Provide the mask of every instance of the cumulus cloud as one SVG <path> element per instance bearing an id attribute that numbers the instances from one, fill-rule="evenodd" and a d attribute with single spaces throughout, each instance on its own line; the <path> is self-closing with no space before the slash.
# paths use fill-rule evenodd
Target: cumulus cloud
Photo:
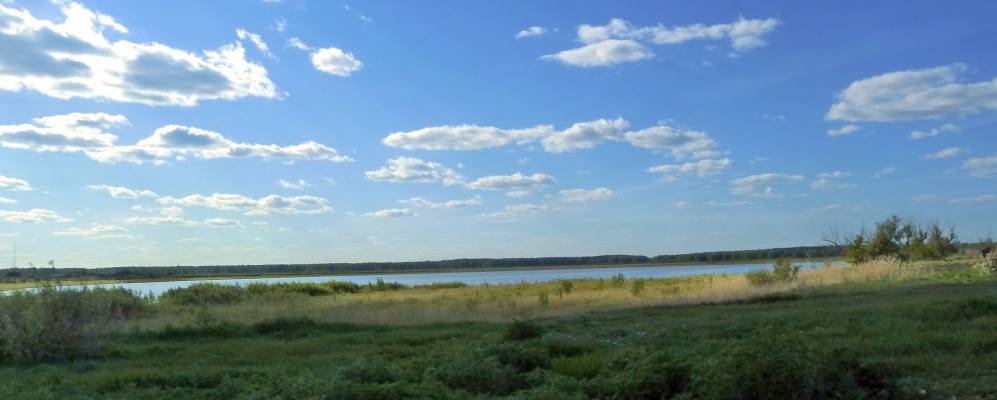
<path id="1" fill-rule="evenodd" d="M 58 231 L 53 232 L 52 235 L 63 236 L 67 236 L 80 237 L 94 239 L 119 238 L 132 238 L 138 236 L 129 234 L 127 229 L 121 226 L 95 223 L 86 228 L 73 227 Z"/>
<path id="2" fill-rule="evenodd" d="M 987 194 L 971 197 L 959 198 L 951 199 L 950 203 L 958 204 L 971 203 L 976 203 L 997 202 L 997 194 Z"/>
<path id="3" fill-rule="evenodd" d="M 847 172 L 839 171 L 834 171 L 819 173 L 816 179 L 811 182 L 811 188 L 816 189 L 846 188 L 855 187 L 852 184 L 840 183 L 839 180 L 849 177 L 851 174 Z"/>
<path id="4" fill-rule="evenodd" d="M 149 190 L 144 190 L 130 189 L 125 187 L 106 185 L 89 185 L 87 188 L 94 191 L 100 191 L 108 193 L 112 198 L 121 199 L 136 199 L 140 197 L 151 198 L 156 198 L 160 196 L 156 193 Z"/>
<path id="5" fill-rule="evenodd" d="M 522 198 L 530 196 L 533 192 L 529 190 L 513 190 L 511 191 L 507 191 L 505 194 L 506 197 L 515 198 Z"/>
<path id="6" fill-rule="evenodd" d="M 238 41 L 215 49 L 195 53 L 154 42 L 139 43 L 117 38 L 128 34 L 128 29 L 110 16 L 93 11 L 78 3 L 58 2 L 63 18 L 59 21 L 37 18 L 28 11 L 0 5 L 0 48 L 6 56 L 0 59 L 0 90 L 13 91 L 29 90 L 60 99 L 78 98 L 157 105 L 193 106 L 204 100 L 222 99 L 229 100 L 250 96 L 276 99 L 280 94 L 263 66 L 247 61 L 245 50 Z"/>
<path id="7" fill-rule="evenodd" d="M 540 26 L 532 26 L 518 32 L 515 36 L 516 39 L 520 39 L 541 36 L 547 33 L 549 31 L 545 28 Z"/>
<path id="8" fill-rule="evenodd" d="M 128 162 L 161 164 L 169 160 L 181 160 L 191 157 L 202 159 L 237 158 L 257 158 L 287 160 L 319 160 L 335 162 L 348 162 L 353 161 L 350 157 L 340 154 L 333 148 L 311 141 L 295 145 L 283 146 L 272 144 L 239 143 L 225 137 L 219 133 L 199 128 L 177 125 L 168 125 L 155 130 L 152 135 L 131 145 L 116 144 L 117 136 L 104 130 L 127 124 L 127 119 L 121 115 L 74 113 L 33 119 L 33 123 L 16 125 L 0 125 L 0 147 L 4 147 L 41 152 L 81 152 L 93 160 L 106 163 Z"/>
<path id="9" fill-rule="evenodd" d="M 17 204 L 18 202 L 16 200 L 0 196 L 0 204 Z"/>
<path id="10" fill-rule="evenodd" d="M 349 77 L 352 73 L 361 69 L 363 65 L 353 54 L 334 47 L 318 48 L 314 48 L 306 44 L 301 39 L 293 37 L 288 40 L 288 45 L 297 49 L 309 52 L 312 65 L 319 71 L 342 77 Z"/>
<path id="11" fill-rule="evenodd" d="M 374 181 L 401 182 L 441 183 L 447 186 L 457 185 L 463 182 L 463 177 L 457 172 L 438 163 L 425 161 L 420 159 L 408 157 L 398 157 L 387 161 L 387 165 L 376 170 L 364 172 L 368 180 Z"/>
<path id="12" fill-rule="evenodd" d="M 215 228 L 243 228 L 244 226 L 239 222 L 234 220 L 221 218 L 211 218 L 201 221 L 191 220 L 183 217 L 183 209 L 176 206 L 169 206 L 160 208 L 158 215 L 135 216 L 124 219 L 124 223 L 142 225 L 173 225 L 185 227 L 202 227 L 200 226 Z"/>
<path id="13" fill-rule="evenodd" d="M 580 203 L 593 201 L 606 200 L 615 196 L 615 192 L 610 189 L 602 187 L 604 188 L 590 189 L 572 189 L 559 191 L 563 202 Z"/>
<path id="14" fill-rule="evenodd" d="M 602 119 L 588 122 L 576 123 L 562 131 L 553 133 L 543 139 L 541 142 L 546 152 L 557 153 L 569 152 L 581 149 L 589 149 L 606 140 L 618 140 L 621 132 L 629 127 L 629 123 L 622 118 L 618 118 L 614 120 Z"/>
<path id="15" fill-rule="evenodd" d="M 538 214 L 539 213 L 554 210 L 550 207 L 545 205 L 538 205 L 526 203 L 527 204 L 519 204 L 507 205 L 500 211 L 479 214 L 478 217 L 485 219 L 498 220 L 505 220 L 509 221 L 518 219 L 519 217 Z"/>
<path id="16" fill-rule="evenodd" d="M 717 143 L 704 132 L 698 131 L 686 130 L 665 125 L 661 125 L 637 131 L 629 132 L 624 135 L 626 140 L 636 147 L 648 149 L 657 152 L 670 152 L 675 158 L 680 159 L 690 156 L 697 158 L 715 157 L 717 153 L 713 151 Z"/>
<path id="17" fill-rule="evenodd" d="M 965 153 L 964 149 L 956 147 L 951 147 L 940 150 L 936 152 L 924 155 L 922 158 L 927 159 L 942 159 L 956 157 L 961 155 Z"/>
<path id="18" fill-rule="evenodd" d="M 44 222 L 67 223 L 72 221 L 72 219 L 66 218 L 51 210 L 37 208 L 26 211 L 18 211 L 0 210 L 0 221 L 3 221 L 15 223 L 39 223 Z"/>
<path id="19" fill-rule="evenodd" d="M 728 40 L 732 49 L 736 52 L 742 52 L 767 45 L 763 36 L 774 30 L 781 22 L 776 19 L 746 19 L 742 17 L 732 23 L 709 25 L 699 23 L 690 25 L 669 27 L 662 25 L 643 27 L 637 27 L 622 19 L 614 18 L 608 24 L 597 26 L 583 24 L 577 29 L 578 40 L 583 43 L 582 47 L 563 51 L 541 57 L 547 60 L 556 60 L 568 65 L 584 67 L 598 67 L 645 60 L 655 56 L 642 42 L 658 45 L 675 45 L 696 40 Z"/>
<path id="20" fill-rule="evenodd" d="M 273 194 L 258 199 L 236 194 L 215 193 L 207 196 L 196 194 L 180 198 L 168 197 L 162 197 L 156 201 L 163 205 L 168 206 L 188 207 L 193 206 L 240 212 L 247 215 L 296 214 L 320 214 L 334 211 L 325 199 L 313 196 L 295 196 L 287 197 Z"/>
<path id="21" fill-rule="evenodd" d="M 828 120 L 888 122 L 893 121 L 938 118 L 971 114 L 986 110 L 997 110 L 997 79 L 971 83 L 960 82 L 967 69 L 965 65 L 959 63 L 940 67 L 892 72 L 853 82 L 838 95 L 838 102 L 832 105 L 826 116 Z"/>
<path id="22" fill-rule="evenodd" d="M 896 172 L 896 167 L 892 166 L 888 166 L 876 172 L 873 176 L 874 179 L 880 179 L 886 176 Z"/>
<path id="23" fill-rule="evenodd" d="M 968 170 L 971 175 L 979 177 L 997 177 L 997 156 L 992 156 L 990 157 L 985 157 L 971 158 L 964 161 L 962 165 L 964 169 Z"/>
<path id="24" fill-rule="evenodd" d="M 548 186 L 556 182 L 553 176 L 541 173 L 535 173 L 531 175 L 526 175 L 518 172 L 510 175 L 499 175 L 482 177 L 474 181 L 467 184 L 468 188 L 482 190 L 496 190 L 505 191 L 528 190 Z"/>
<path id="25" fill-rule="evenodd" d="M 248 31 L 242 28 L 237 28 L 236 32 L 237 36 L 240 40 L 248 40 L 265 56 L 272 59 L 275 58 L 273 54 L 270 50 L 268 44 L 262 39 L 261 35 Z"/>
<path id="26" fill-rule="evenodd" d="M 413 197 L 409 199 L 399 200 L 399 203 L 418 208 L 425 208 L 442 209 L 463 207 L 483 204 L 482 203 L 482 197 L 478 196 L 466 199 L 441 201 L 442 202 L 436 202 L 420 197 Z"/>
<path id="27" fill-rule="evenodd" d="M 623 63 L 639 61 L 654 58 L 654 53 L 637 41 L 629 40 L 608 39 L 603 41 L 587 44 L 578 48 L 561 51 L 557 53 L 541 56 L 542 60 L 557 61 L 567 65 L 582 67 L 604 67 Z"/>
<path id="28" fill-rule="evenodd" d="M 778 184 L 800 182 L 804 180 L 803 175 L 791 175 L 776 173 L 763 173 L 739 178 L 731 181 L 732 193 L 734 194 L 755 197 L 776 197 L 777 195 L 773 189 L 773 185 Z"/>
<path id="29" fill-rule="evenodd" d="M 382 142 L 386 145 L 411 150 L 474 150 L 504 146 L 510 143 L 526 144 L 550 135 L 555 130 L 552 126 L 544 125 L 523 129 L 502 129 L 494 127 L 473 125 L 447 125 L 443 126 L 428 127 L 408 132 L 395 132 L 384 138 Z"/>
<path id="30" fill-rule="evenodd" d="M 910 138 L 914 140 L 938 136 L 939 134 L 944 133 L 953 133 L 960 132 L 961 128 L 958 126 L 950 123 L 951 124 L 945 124 L 939 127 L 933 128 L 927 131 L 916 130 L 911 132 Z"/>
<path id="31" fill-rule="evenodd" d="M 31 186 L 27 181 L 20 179 L 0 175 L 0 189 L 4 190 L 13 191 L 29 191 L 33 190 Z"/>
<path id="32" fill-rule="evenodd" d="M 304 189 L 308 188 L 312 186 L 310 183 L 303 179 L 294 180 L 290 180 L 280 179 L 278 181 L 278 185 L 285 189 L 298 190 Z"/>
<path id="33" fill-rule="evenodd" d="M 828 136 L 833 137 L 838 137 L 852 134 L 857 132 L 861 130 L 860 126 L 854 124 L 850 124 L 837 128 L 829 129 L 827 132 Z"/>
<path id="34" fill-rule="evenodd" d="M 732 165 L 732 161 L 726 158 L 713 160 L 709 159 L 705 159 L 694 162 L 690 162 L 679 164 L 671 164 L 659 165 L 646 170 L 650 173 L 663 174 L 665 178 L 673 179 L 676 174 L 687 174 L 694 173 L 700 177 L 715 176 Z"/>
<path id="35" fill-rule="evenodd" d="M 386 209 L 369 212 L 364 213 L 365 216 L 381 218 L 413 217 L 417 215 L 411 209 L 407 208 L 396 208 L 392 209 Z"/>

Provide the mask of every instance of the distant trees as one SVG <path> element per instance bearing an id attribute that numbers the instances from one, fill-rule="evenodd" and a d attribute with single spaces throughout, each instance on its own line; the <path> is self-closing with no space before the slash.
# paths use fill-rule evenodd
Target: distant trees
<path id="1" fill-rule="evenodd" d="M 867 235 L 864 231 L 852 237 L 847 247 L 846 256 L 849 263 L 859 263 L 880 257 L 894 257 L 909 261 L 940 259 L 956 253 L 959 249 L 959 242 L 953 226 L 944 231 L 936 221 L 925 227 L 910 220 L 902 221 L 898 216 L 891 216 L 876 224 L 873 234 Z"/>

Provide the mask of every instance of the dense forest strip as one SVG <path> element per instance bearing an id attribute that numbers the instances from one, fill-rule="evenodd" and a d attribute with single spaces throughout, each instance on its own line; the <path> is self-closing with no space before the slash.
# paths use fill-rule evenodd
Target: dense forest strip
<path id="1" fill-rule="evenodd" d="M 85 280 L 132 280 L 195 277 L 275 275 L 407 272 L 476 270 L 495 270 L 521 268 L 549 268 L 553 267 L 655 264 L 678 264 L 752 262 L 772 260 L 780 258 L 803 259 L 821 259 L 844 257 L 844 249 L 836 246 L 800 246 L 793 247 L 747 250 L 702 252 L 651 257 L 640 255 L 607 255 L 576 257 L 493 258 L 456 259 L 432 261 L 343 263 L 289 264 L 170 266 L 130 266 L 99 268 L 40 268 L 36 267 L 0 269 L 0 282 L 29 281 L 43 279 Z"/>

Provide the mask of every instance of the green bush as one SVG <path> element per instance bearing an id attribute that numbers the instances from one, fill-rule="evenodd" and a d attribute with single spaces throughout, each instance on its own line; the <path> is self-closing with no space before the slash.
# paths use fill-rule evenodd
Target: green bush
<path id="1" fill-rule="evenodd" d="M 429 371 L 432 377 L 448 387 L 476 394 L 506 395 L 528 386 L 525 378 L 517 373 L 513 367 L 502 365 L 495 357 L 485 357 L 477 352 L 469 352 L 457 356 L 453 358 L 441 360 L 441 364 Z"/>
<path id="2" fill-rule="evenodd" d="M 252 325 L 253 332 L 258 334 L 269 335 L 285 338 L 296 337 L 303 337 L 326 331 L 326 325 L 319 323 L 307 318 L 289 318 L 282 317 L 274 319 L 258 322 Z"/>
<path id="3" fill-rule="evenodd" d="M 625 276 L 621 273 L 617 273 L 613 275 L 612 275 L 610 279 L 610 282 L 612 286 L 618 287 L 622 287 L 625 283 Z"/>
<path id="4" fill-rule="evenodd" d="M 890 366 L 863 363 L 850 354 L 816 348 L 807 344 L 801 337 L 777 334 L 766 334 L 722 351 L 720 355 L 694 366 L 692 384 L 696 398 L 726 399 L 895 399 L 898 392 L 896 371 Z"/>
<path id="5" fill-rule="evenodd" d="M 194 306 L 214 304 L 226 304 L 238 302 L 248 299 L 249 293 L 246 288 L 235 285 L 225 285 L 210 283 L 196 283 L 184 288 L 173 288 L 168 290 L 160 296 L 160 301 L 167 304 L 190 306 Z"/>
<path id="6" fill-rule="evenodd" d="M 632 281 L 631 290 L 632 295 L 637 296 L 641 294 L 644 290 L 646 286 L 646 283 L 644 279 L 636 279 Z"/>
<path id="7" fill-rule="evenodd" d="M 124 289 L 84 288 L 80 290 L 64 290 L 52 285 L 45 285 L 33 291 L 18 291 L 5 295 L 0 295 L 0 362 L 8 361 L 29 362 L 68 359 L 87 354 L 95 350 L 108 334 L 113 322 L 144 313 L 148 307 L 145 300 Z"/>
<path id="8" fill-rule="evenodd" d="M 652 352 L 647 349 L 640 349 L 621 353 L 604 366 L 596 378 L 592 380 L 589 392 L 590 397 L 595 398 L 618 399 L 673 399 L 687 391 L 691 381 L 690 373 L 691 369 L 688 365 L 673 358 L 670 354 L 663 352 Z"/>
<path id="9" fill-rule="evenodd" d="M 538 338 L 546 332 L 543 327 L 531 321 L 518 320 L 513 322 L 507 330 L 504 336 L 505 340 L 510 341 L 523 341 Z"/>
<path id="10" fill-rule="evenodd" d="M 778 259 L 773 265 L 772 270 L 758 270 L 747 272 L 746 277 L 752 285 L 761 286 L 776 283 L 781 283 L 795 281 L 800 270 L 799 266 L 792 264 L 788 259 Z"/>
<path id="11" fill-rule="evenodd" d="M 364 360 L 362 359 L 349 365 L 340 368 L 336 374 L 340 379 L 356 383 L 371 384 L 382 384 L 395 382 L 400 380 L 400 374 L 398 370 L 382 359 L 370 359 Z"/>
<path id="12" fill-rule="evenodd" d="M 532 371 L 538 368 L 545 368 L 549 366 L 550 362 L 550 357 L 545 349 L 534 346 L 529 346 L 518 343 L 505 343 L 497 346 L 491 352 L 502 365 L 511 367 L 520 373 Z"/>
<path id="13" fill-rule="evenodd" d="M 404 289 L 407 287 L 401 283 L 395 282 L 386 282 L 380 277 L 373 283 L 369 283 L 366 285 L 366 289 L 374 291 L 391 291 Z"/>

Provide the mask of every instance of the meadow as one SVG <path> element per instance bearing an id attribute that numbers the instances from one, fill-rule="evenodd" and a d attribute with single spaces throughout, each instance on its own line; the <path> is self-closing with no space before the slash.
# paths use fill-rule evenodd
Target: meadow
<path id="1" fill-rule="evenodd" d="M 104 310 L 99 329 L 85 330 L 75 346 L 52 347 L 35 355 L 8 351 L 0 364 L 0 398 L 172 398 L 295 399 L 514 398 L 518 399 L 821 398 L 985 398 L 997 393 L 997 280 L 968 261 L 902 263 L 880 260 L 853 266 L 826 266 L 758 277 L 740 275 L 634 280 L 619 275 L 610 279 L 561 281 L 538 284 L 467 286 L 453 283 L 411 288 L 384 282 L 363 286 L 351 284 L 260 285 L 241 288 L 204 285 L 167 293 L 158 299 L 140 298 L 109 290 L 94 290 L 81 313 Z M 22 309 L 45 308 L 22 297 Z"/>

